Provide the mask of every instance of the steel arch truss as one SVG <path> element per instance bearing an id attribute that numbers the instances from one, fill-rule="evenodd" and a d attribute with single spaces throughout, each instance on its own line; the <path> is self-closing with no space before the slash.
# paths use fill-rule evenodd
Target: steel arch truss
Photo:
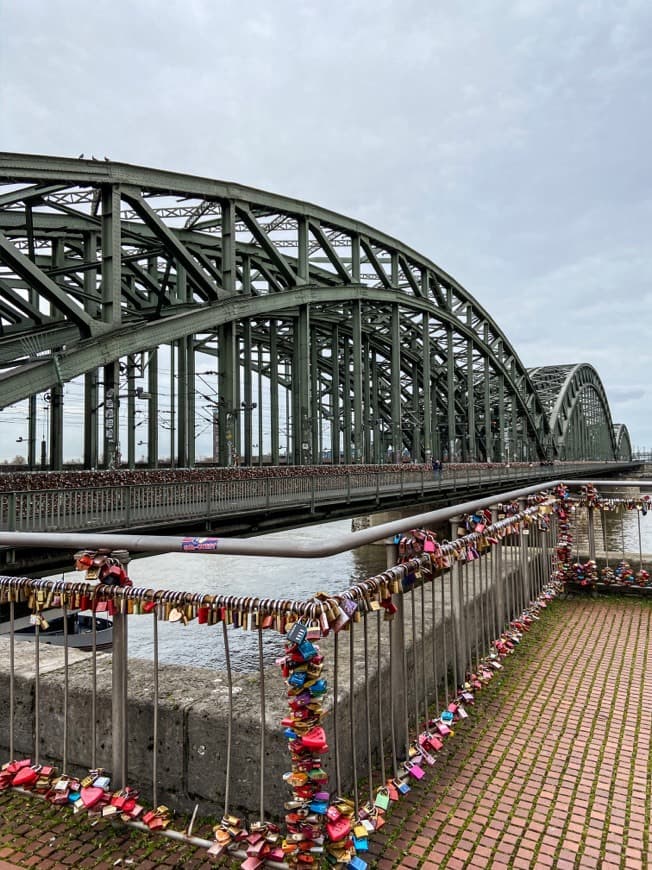
<path id="1" fill-rule="evenodd" d="M 538 367 L 530 370 L 530 377 L 549 413 L 549 423 L 557 455 L 563 460 L 632 458 L 626 426 L 614 427 L 605 389 L 596 370 L 589 364 Z"/>
<path id="2" fill-rule="evenodd" d="M 627 427 L 623 424 L 614 424 L 614 435 L 616 446 L 616 458 L 620 460 L 630 461 L 632 458 L 632 445 Z"/>
<path id="3" fill-rule="evenodd" d="M 328 454 L 333 462 L 438 455 L 451 458 L 532 459 L 553 455 L 569 426 L 554 441 L 547 408 L 510 343 L 484 309 L 452 277 L 414 250 L 366 225 L 308 203 L 228 183 L 110 162 L 0 154 L 0 407 L 28 401 L 30 464 L 35 464 L 35 405 L 45 392 L 49 402 L 49 465 L 60 467 L 67 385 L 83 376 L 84 464 L 111 464 L 122 440 L 130 466 L 135 461 L 135 426 L 147 420 L 147 461 L 158 464 L 161 421 L 170 431 L 170 461 L 193 465 L 198 420 L 213 427 L 216 458 L 226 465 L 238 452 L 246 462 L 262 461 L 263 448 L 274 463 L 284 451 L 291 462 L 306 463 Z M 210 373 L 199 373 L 197 361 L 210 364 Z"/>

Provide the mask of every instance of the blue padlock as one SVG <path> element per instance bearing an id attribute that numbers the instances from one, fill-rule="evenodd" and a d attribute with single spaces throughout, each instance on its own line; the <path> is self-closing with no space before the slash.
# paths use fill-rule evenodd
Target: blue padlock
<path id="1" fill-rule="evenodd" d="M 360 838 L 353 836 L 353 843 L 356 851 L 368 851 L 368 838 L 364 837 L 365 838 Z"/>
<path id="2" fill-rule="evenodd" d="M 309 689 L 310 695 L 317 695 L 324 694 L 327 690 L 327 680 L 319 678 Z"/>
<path id="3" fill-rule="evenodd" d="M 349 862 L 347 866 L 353 870 L 367 870 L 368 865 L 363 859 L 358 856 L 354 856 Z"/>
<path id="4" fill-rule="evenodd" d="M 288 681 L 289 684 L 295 687 L 302 687 L 306 681 L 307 677 L 306 672 L 293 672 Z"/>
<path id="5" fill-rule="evenodd" d="M 301 655 L 305 661 L 309 660 L 318 654 L 318 651 L 314 645 L 308 640 L 305 640 L 298 645 L 298 651 Z"/>
<path id="6" fill-rule="evenodd" d="M 327 811 L 328 807 L 328 801 L 321 801 L 313 800 L 309 805 L 310 810 L 315 813 L 321 815 L 325 815 Z"/>

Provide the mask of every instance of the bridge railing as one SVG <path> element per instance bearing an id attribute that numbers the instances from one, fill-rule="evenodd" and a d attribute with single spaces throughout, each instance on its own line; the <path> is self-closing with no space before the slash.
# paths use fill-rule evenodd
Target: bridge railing
<path id="1" fill-rule="evenodd" d="M 205 848 L 243 853 L 267 835 L 263 848 L 271 866 L 280 866 L 298 842 L 326 839 L 324 847 L 334 857 L 343 846 L 336 833 L 356 825 L 355 849 L 364 856 L 366 836 L 382 825 L 384 812 L 416 778 L 421 778 L 450 736 L 452 724 L 472 714 L 473 700 L 541 614 L 554 590 L 551 580 L 581 587 L 592 568 L 584 558 L 604 558 L 608 583 L 628 589 L 650 579 L 643 567 L 641 520 L 651 501 L 631 494 L 620 500 L 611 491 L 602 506 L 587 491 L 571 512 L 563 491 L 545 492 L 535 486 L 465 504 L 466 517 L 457 505 L 343 537 L 335 552 L 387 534 L 388 570 L 337 593 L 321 594 L 304 601 L 247 597 L 100 584 L 87 578 L 72 582 L 0 577 L 0 601 L 6 620 L 0 627 L 0 703 L 7 713 L 0 721 L 0 746 L 10 762 L 27 757 L 35 766 L 58 764 L 70 779 L 43 781 L 42 767 L 33 772 L 42 793 L 75 797 L 75 780 L 102 766 L 110 771 L 111 790 L 138 787 L 155 808 L 162 799 L 188 811 L 199 800 L 202 812 L 216 812 L 223 820 L 215 843 L 173 829 L 167 833 Z M 164 665 L 166 643 L 177 638 L 184 631 L 191 647 L 198 632 L 210 632 L 218 663 L 210 669 Z M 45 621 L 55 606 L 64 618 L 84 608 L 91 630 L 86 636 L 86 652 L 79 652 L 79 636 L 64 626 L 57 647 Z M 637 513 L 639 567 L 622 575 L 626 541 L 622 510 Z M 128 659 L 128 632 L 134 620 L 143 620 L 151 632 L 151 660 Z M 112 544 L 150 552 L 162 546 L 154 536 L 111 536 Z M 425 528 L 449 522 L 450 544 L 410 531 L 397 542 L 395 535 L 416 525 Z M 149 816 L 142 810 L 123 813 L 123 819 L 148 830 L 167 820 L 164 811 Z M 113 615 L 112 655 L 100 652 L 102 636 L 97 623 L 108 612 Z M 232 552 L 265 552 L 259 539 L 228 542 Z M 40 535 L 43 545 L 71 547 L 70 536 Z M 21 606 L 34 630 L 31 644 L 20 630 Z M 611 521 L 622 529 L 617 547 L 607 534 Z M 596 513 L 600 510 L 603 552 L 596 545 Z M 5 534 L 0 543 L 20 546 L 20 534 Z M 249 818 L 251 834 L 242 840 L 242 813 Z M 109 806 L 116 796 L 109 789 L 99 799 Z M 270 823 L 280 823 L 285 839 L 281 842 Z M 306 830 L 297 809 L 313 817 Z M 98 548 L 102 535 L 87 535 L 89 543 Z M 126 550 L 112 554 L 126 566 Z M 1 784 L 13 784 L 13 774 L 5 774 Z M 279 784 L 288 791 L 279 801 Z"/>
<path id="2" fill-rule="evenodd" d="M 203 520 L 222 515 L 294 507 L 314 508 L 325 504 L 379 501 L 381 496 L 415 493 L 421 496 L 445 490 L 454 494 L 460 489 L 502 483 L 508 484 L 550 479 L 552 473 L 574 474 L 578 472 L 588 475 L 605 469 L 605 463 L 568 463 L 554 468 L 521 464 L 506 466 L 458 465 L 446 466 L 440 475 L 420 467 L 408 466 L 386 470 L 351 472 L 344 474 L 300 474 L 278 477 L 148 483 L 57 489 L 35 489 L 0 493 L 0 529 L 32 531 L 79 530 L 106 530 L 120 528 L 156 526 L 176 520 Z M 609 467 L 617 470 L 619 463 L 610 463 Z"/>
<path id="3" fill-rule="evenodd" d="M 432 523 L 450 522 L 452 542 L 425 552 L 406 540 L 399 565 L 396 539 L 390 538 L 387 571 L 338 593 L 301 601 L 249 598 L 103 585 L 84 580 L 72 583 L 0 577 L 0 600 L 9 619 L 0 642 L 0 702 L 9 713 L 0 724 L 0 741 L 10 760 L 28 756 L 34 764 L 57 763 L 70 778 L 101 766 L 111 771 L 111 789 L 138 786 L 154 808 L 164 799 L 185 810 L 200 800 L 202 809 L 224 817 L 244 811 L 256 828 L 275 821 L 284 826 L 288 850 L 297 831 L 296 811 L 283 812 L 278 797 L 281 782 L 292 807 L 315 806 L 314 836 L 324 832 L 326 805 L 336 805 L 369 832 L 381 825 L 384 809 L 431 761 L 447 737 L 453 719 L 459 719 L 517 641 L 513 621 L 536 617 L 555 562 L 555 520 L 549 496 L 535 493 L 535 503 L 513 503 L 512 494 L 476 501 L 477 510 L 492 508 L 491 521 L 480 531 L 456 536 L 462 519 L 456 506 L 431 513 Z M 179 631 L 188 633 L 189 645 L 196 631 L 211 631 L 221 665 L 216 669 L 181 668 L 162 664 L 164 642 Z M 85 654 L 74 648 L 75 635 L 65 628 L 60 647 L 50 645 L 43 610 L 56 604 L 64 616 L 84 607 L 92 624 Z M 127 659 L 128 628 L 132 620 L 145 620 L 151 628 L 151 662 Z M 97 621 L 107 610 L 113 613 L 112 656 L 101 653 Z M 21 640 L 17 625 L 21 603 L 34 621 L 32 644 Z M 222 824 L 229 850 L 238 848 L 238 824 Z M 378 537 L 410 528 L 410 518 L 376 529 Z M 284 860 L 271 836 L 267 854 L 273 863 Z M 312 494 L 292 480 L 285 485 L 292 496 Z M 339 843 L 331 829 L 324 848 L 336 852 Z M 240 481 L 227 488 L 227 497 L 241 498 Z M 219 852 L 219 846 L 194 838 L 196 844 Z M 359 853 L 364 854 L 364 838 L 357 835 Z M 190 503 L 194 489 L 185 493 L 183 505 Z M 403 485 L 421 483 L 404 477 Z M 348 794 L 350 805 L 338 799 Z"/>

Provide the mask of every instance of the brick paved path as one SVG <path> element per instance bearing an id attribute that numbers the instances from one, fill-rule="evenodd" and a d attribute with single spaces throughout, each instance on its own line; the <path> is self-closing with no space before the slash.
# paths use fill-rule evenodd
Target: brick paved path
<path id="1" fill-rule="evenodd" d="M 370 841 L 369 866 L 384 870 L 401 867 L 446 868 L 652 868 L 651 808 L 652 778 L 652 603 L 635 599 L 575 600 L 554 603 L 488 687 L 479 694 L 470 718 L 460 725 L 426 778 L 395 806 L 383 831 Z M 114 866 L 204 868 L 212 866 L 202 851 L 102 822 L 97 825 L 35 799 L 7 793 L 0 795 L 0 870 L 30 866 L 45 870 L 75 867 L 108 870 Z M 206 837 L 209 828 L 196 832 Z"/>
<path id="2" fill-rule="evenodd" d="M 633 599 L 573 600 L 555 603 L 510 659 L 505 675 L 494 681 L 478 700 L 475 714 L 448 744 L 450 757 L 408 795 L 372 846 L 379 870 L 395 867 L 452 868 L 639 868 L 652 867 L 651 806 L 652 774 L 652 605 Z"/>

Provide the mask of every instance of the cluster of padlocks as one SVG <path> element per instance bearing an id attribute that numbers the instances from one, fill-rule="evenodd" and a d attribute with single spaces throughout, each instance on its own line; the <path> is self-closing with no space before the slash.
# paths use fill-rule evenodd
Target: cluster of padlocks
<path id="1" fill-rule="evenodd" d="M 147 825 L 150 830 L 164 830 L 171 822 L 172 814 L 169 808 L 163 805 L 147 811 L 139 801 L 139 791 L 128 786 L 111 792 L 110 779 L 103 769 L 90 770 L 88 775 L 81 779 L 65 774 L 59 774 L 55 767 L 31 762 L 31 758 L 6 763 L 0 771 L 0 791 L 11 788 L 30 791 L 40 795 L 54 805 L 71 807 L 75 813 L 84 813 L 91 817 L 119 817 L 125 822 L 137 820 Z"/>
<path id="2" fill-rule="evenodd" d="M 601 582 L 607 586 L 616 586 L 646 588 L 652 587 L 649 572 L 641 567 L 638 571 L 635 571 L 627 560 L 624 559 L 619 561 L 615 567 L 605 566 L 601 571 Z"/>

